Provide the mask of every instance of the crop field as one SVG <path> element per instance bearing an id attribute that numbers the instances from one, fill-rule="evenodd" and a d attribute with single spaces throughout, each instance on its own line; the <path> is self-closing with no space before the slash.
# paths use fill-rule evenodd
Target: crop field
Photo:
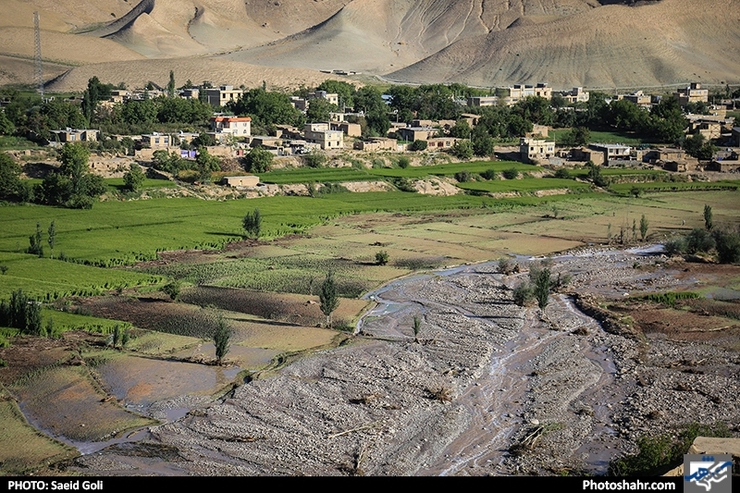
<path id="1" fill-rule="evenodd" d="M 538 190 L 567 189 L 575 192 L 580 191 L 590 190 L 591 186 L 590 183 L 580 182 L 568 179 L 548 178 L 527 178 L 515 180 L 497 180 L 460 183 L 458 186 L 463 189 L 494 193 L 517 192 L 533 192 Z"/>
<path id="2" fill-rule="evenodd" d="M 150 188 L 174 188 L 178 186 L 175 182 L 169 180 L 157 179 L 153 179 L 147 178 L 142 182 L 141 188 L 145 189 Z M 109 178 L 105 179 L 105 183 L 110 187 L 120 191 L 124 191 L 125 186 L 123 178 Z"/>
<path id="3" fill-rule="evenodd" d="M 92 296 L 119 288 L 125 288 L 159 283 L 163 278 L 129 271 L 106 269 L 38 257 L 34 255 L 0 252 L 0 265 L 7 266 L 7 271 L 1 276 L 0 289 L 0 299 L 9 298 L 11 293 L 21 288 L 27 295 L 49 301 L 68 296 Z"/>
<path id="4" fill-rule="evenodd" d="M 17 382 L 12 390 L 23 401 L 26 411 L 31 413 L 42 427 L 55 436 L 61 435 L 76 441 L 100 440 L 128 429 L 153 424 L 152 420 L 131 413 L 121 408 L 115 401 L 111 402 L 106 399 L 107 395 L 100 391 L 94 383 L 87 366 L 59 366 L 40 371 L 30 375 L 22 382 Z M 48 405 L 53 402 L 53 406 Z"/>
<path id="5" fill-rule="evenodd" d="M 5 475 L 24 474 L 30 468 L 45 461 L 54 462 L 77 456 L 76 450 L 43 434 L 29 424 L 15 401 L 5 389 L 0 388 L 0 437 L 0 474 Z"/>
<path id="6" fill-rule="evenodd" d="M 400 168 L 378 168 L 368 169 L 346 168 L 302 168 L 290 170 L 280 170 L 259 174 L 261 182 L 277 184 L 315 183 L 350 181 L 368 181 L 380 178 L 401 178 L 416 179 L 428 176 L 452 176 L 458 172 L 465 171 L 472 173 L 480 173 L 490 170 L 501 172 L 508 169 L 516 169 L 522 173 L 542 171 L 542 168 L 513 161 L 479 161 L 477 162 L 446 164 L 431 166 L 412 166 L 404 169 Z"/>
<path id="7" fill-rule="evenodd" d="M 714 182 L 658 182 L 636 183 L 626 183 L 612 184 L 609 188 L 616 193 L 624 195 L 629 195 L 634 187 L 641 192 L 682 191 L 703 191 L 714 190 L 719 191 L 738 190 L 740 187 L 740 180 L 725 180 Z"/>

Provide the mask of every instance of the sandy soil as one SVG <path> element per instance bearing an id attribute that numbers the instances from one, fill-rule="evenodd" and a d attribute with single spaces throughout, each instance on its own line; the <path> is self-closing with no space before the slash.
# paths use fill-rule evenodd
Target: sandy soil
<path id="1" fill-rule="evenodd" d="M 536 307 L 520 308 L 512 303 L 511 290 L 526 273 L 503 276 L 495 265 L 485 264 L 399 280 L 371 294 L 379 305 L 365 315 L 355 344 L 304 358 L 283 369 L 274 377 L 250 382 L 221 401 L 167 425 L 150 428 L 150 440 L 137 446 L 178 452 L 176 460 L 164 453 L 151 463 L 131 465 L 131 451 L 116 449 L 80 458 L 77 464 L 96 474 L 144 474 L 164 470 L 217 475 L 264 474 L 480 475 L 491 474 L 558 474 L 564 471 L 604 473 L 607 461 L 625 451 L 633 451 L 636 437 L 644 433 L 671 432 L 675 427 L 692 421 L 713 422 L 719 420 L 734 426 L 740 421 L 740 403 L 726 397 L 740 392 L 740 357 L 713 340 L 689 343 L 648 332 L 646 340 L 608 332 L 576 308 L 566 295 L 553 295 L 543 314 Z M 676 289 L 695 284 L 694 279 L 680 276 L 680 267 L 660 256 L 598 250 L 585 250 L 553 260 L 552 273 L 567 272 L 573 275 L 572 287 L 581 294 L 591 292 L 604 300 L 622 300 L 625 292 Z M 414 315 L 423 319 L 416 343 L 412 329 Z M 530 261 L 519 259 L 521 270 L 525 271 Z"/>

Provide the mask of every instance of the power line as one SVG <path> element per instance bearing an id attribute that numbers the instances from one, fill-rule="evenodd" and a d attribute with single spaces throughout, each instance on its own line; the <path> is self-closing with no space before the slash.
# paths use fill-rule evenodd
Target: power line
<path id="1" fill-rule="evenodd" d="M 43 99 L 44 95 L 43 73 L 42 68 L 41 46 L 40 29 L 40 22 L 39 11 L 34 11 L 34 23 L 35 45 L 34 80 L 37 86 L 42 99 Z"/>

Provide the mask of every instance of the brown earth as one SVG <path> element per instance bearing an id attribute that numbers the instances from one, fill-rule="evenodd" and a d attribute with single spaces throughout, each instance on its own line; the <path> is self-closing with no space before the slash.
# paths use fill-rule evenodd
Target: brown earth
<path id="1" fill-rule="evenodd" d="M 459 82 L 486 87 L 545 81 L 557 89 L 578 86 L 613 89 L 619 87 L 663 87 L 695 81 L 711 84 L 739 81 L 740 63 L 736 48 L 740 38 L 733 0 L 711 0 L 689 3 L 679 0 L 652 2 L 601 2 L 594 0 L 559 0 L 545 3 L 535 0 L 466 0 L 461 2 L 368 0 L 285 0 L 278 2 L 223 0 L 143 0 L 135 5 L 119 0 L 95 0 L 81 8 L 78 0 L 20 2 L 10 0 L 9 9 L 0 24 L 0 35 L 18 34 L 0 45 L 0 55 L 20 54 L 25 57 L 33 54 L 32 10 L 41 10 L 42 52 L 46 62 L 64 60 L 76 64 L 94 64 L 89 68 L 79 67 L 49 89 L 80 91 L 94 74 L 105 82 L 124 82 L 130 87 L 143 87 L 149 80 L 165 85 L 170 70 L 175 70 L 176 80 L 208 81 L 255 87 L 265 80 L 272 88 L 297 88 L 301 83 L 313 87 L 324 79 L 316 70 L 327 69 L 360 70 L 406 82 Z M 5 68 L 0 82 L 29 81 L 27 68 L 16 65 Z M 139 57 L 150 58 L 153 63 L 130 61 Z"/>

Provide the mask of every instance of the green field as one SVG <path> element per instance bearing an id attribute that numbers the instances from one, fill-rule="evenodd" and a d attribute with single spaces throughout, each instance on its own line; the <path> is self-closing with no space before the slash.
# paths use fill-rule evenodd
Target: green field
<path id="1" fill-rule="evenodd" d="M 367 169 L 345 168 L 303 168 L 288 170 L 281 170 L 260 174 L 260 180 L 266 183 L 277 184 L 315 183 L 350 181 L 367 181 L 391 178 L 399 178 L 416 179 L 428 176 L 454 176 L 457 172 L 466 171 L 473 173 L 480 173 L 490 170 L 500 172 L 510 169 L 516 169 L 522 173 L 542 171 L 542 168 L 513 161 L 478 161 L 476 162 L 447 164 L 432 166 L 414 166 L 406 168 L 379 168 Z"/>
<path id="2" fill-rule="evenodd" d="M 498 180 L 460 183 L 458 186 L 466 190 L 472 190 L 489 192 L 493 193 L 518 192 L 533 192 L 539 190 L 564 189 L 568 189 L 572 191 L 585 191 L 591 188 L 590 183 L 580 182 L 568 179 L 546 178 L 529 178 L 518 180 Z"/>
<path id="3" fill-rule="evenodd" d="M 736 190 L 740 189 L 740 180 L 725 180 L 714 182 L 654 182 L 632 183 L 622 183 L 610 185 L 609 189 L 614 192 L 623 195 L 629 195 L 635 188 L 643 192 L 681 191 L 685 191 Z"/>

